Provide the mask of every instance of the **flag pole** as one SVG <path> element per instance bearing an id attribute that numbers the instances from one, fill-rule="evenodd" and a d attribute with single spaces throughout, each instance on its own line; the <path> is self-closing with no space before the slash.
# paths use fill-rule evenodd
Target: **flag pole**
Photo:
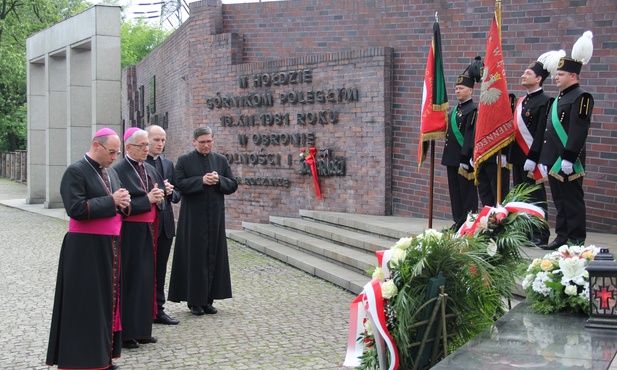
<path id="1" fill-rule="evenodd" d="M 428 224 L 428 228 L 431 229 L 433 228 L 433 218 L 434 196 L 434 188 L 435 166 L 435 140 L 430 140 L 430 161 L 431 165 L 430 165 L 429 188 L 429 205 Z M 438 12 L 435 12 L 435 22 L 439 23 L 438 22 Z"/>
<path id="2" fill-rule="evenodd" d="M 502 199 L 502 158 L 501 153 L 502 155 L 502 149 L 499 149 L 497 156 L 497 185 L 496 183 L 497 191 L 497 197 L 496 201 L 497 205 L 501 205 Z M 501 26 L 501 0 L 496 0 L 495 8 L 495 15 L 497 22 L 499 34 L 500 44 L 502 39 Z"/>

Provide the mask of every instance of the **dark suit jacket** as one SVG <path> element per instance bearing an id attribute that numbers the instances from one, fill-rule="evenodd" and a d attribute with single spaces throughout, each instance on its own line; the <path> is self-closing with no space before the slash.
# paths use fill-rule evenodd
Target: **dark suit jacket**
<path id="1" fill-rule="evenodd" d="M 159 235 L 163 235 L 169 239 L 173 238 L 175 235 L 175 223 L 173 209 L 170 203 L 178 203 L 181 198 L 180 191 L 176 189 L 177 184 L 176 184 L 174 164 L 170 159 L 161 156 L 158 157 L 161 161 L 163 172 L 161 176 L 163 180 L 167 179 L 174 187 L 173 194 L 166 196 L 166 205 L 162 211 L 159 211 Z M 146 162 L 156 168 L 155 162 L 152 156 L 148 155 Z"/>

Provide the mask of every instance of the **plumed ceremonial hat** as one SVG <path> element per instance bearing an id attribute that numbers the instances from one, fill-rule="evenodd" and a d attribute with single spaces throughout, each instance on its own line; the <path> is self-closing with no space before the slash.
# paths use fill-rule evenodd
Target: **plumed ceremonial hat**
<path id="1" fill-rule="evenodd" d="M 467 67 L 463 73 L 457 77 L 456 85 L 462 85 L 473 89 L 475 83 L 479 83 L 481 81 L 483 70 L 484 64 L 480 56 L 476 56 L 473 62 Z"/>
<path id="2" fill-rule="evenodd" d="M 579 74 L 583 65 L 588 63 L 593 53 L 593 45 L 592 41 L 593 35 L 591 31 L 586 31 L 575 43 L 572 50 L 571 58 L 563 57 L 560 60 L 556 70 L 559 70 Z"/>
<path id="3" fill-rule="evenodd" d="M 550 75 L 554 77 L 557 69 L 557 67 L 561 58 L 566 56 L 566 52 L 563 50 L 553 50 L 544 53 L 538 57 L 537 61 L 543 64 L 544 69 L 550 73 Z"/>
<path id="4" fill-rule="evenodd" d="M 528 67 L 528 69 L 532 70 L 535 74 L 536 76 L 541 77 L 541 81 L 540 84 L 543 84 L 546 79 L 549 75 L 549 71 L 546 70 L 544 65 L 543 63 L 538 61 L 533 61 Z"/>

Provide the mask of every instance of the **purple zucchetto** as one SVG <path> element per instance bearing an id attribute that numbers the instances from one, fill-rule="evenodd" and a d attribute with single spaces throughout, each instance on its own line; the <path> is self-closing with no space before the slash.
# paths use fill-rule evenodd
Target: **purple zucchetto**
<path id="1" fill-rule="evenodd" d="M 94 136 L 95 138 L 103 136 L 116 135 L 118 134 L 113 130 L 109 128 L 105 127 L 97 131 Z"/>
<path id="2" fill-rule="evenodd" d="M 126 142 L 129 137 L 134 133 L 137 131 L 141 130 L 140 128 L 136 127 L 132 127 L 127 130 L 126 131 L 124 135 L 124 141 Z"/>

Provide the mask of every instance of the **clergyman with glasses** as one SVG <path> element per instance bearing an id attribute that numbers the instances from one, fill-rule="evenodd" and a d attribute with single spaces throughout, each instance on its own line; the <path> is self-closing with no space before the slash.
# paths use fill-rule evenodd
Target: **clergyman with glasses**
<path id="1" fill-rule="evenodd" d="M 60 184 L 60 191 L 66 212 L 70 218 L 68 230 L 61 247 L 46 364 L 50 366 L 56 365 L 60 368 L 81 368 L 118 369 L 111 359 L 120 357 L 120 321 L 118 305 L 118 282 L 120 271 L 118 261 L 121 221 L 121 211 L 129 206 L 131 198 L 129 192 L 123 188 L 115 170 L 109 167 L 117 158 L 120 153 L 120 139 L 114 130 L 103 128 L 95 133 L 90 149 L 81 159 L 67 167 Z"/>
<path id="2" fill-rule="evenodd" d="M 129 128 L 124 134 L 125 148 L 125 158 L 117 163 L 114 167 L 122 183 L 132 196 L 130 206 L 124 214 L 121 236 L 122 243 L 121 256 L 121 290 L 122 344 L 124 348 L 134 349 L 145 343 L 156 343 L 157 339 L 152 336 L 152 320 L 156 317 L 155 290 L 155 262 L 158 207 L 164 206 L 165 188 L 164 181 L 154 167 L 145 162 L 149 151 L 148 132 L 138 128 Z"/>
<path id="3" fill-rule="evenodd" d="M 182 195 L 168 296 L 168 300 L 175 302 L 186 301 L 193 315 L 216 314 L 217 310 L 213 305 L 213 301 L 232 297 L 231 282 L 225 228 L 225 196 L 232 194 L 237 190 L 238 186 L 226 157 L 213 151 L 214 139 L 212 130 L 208 127 L 200 127 L 194 130 L 192 142 L 195 150 L 179 157 L 175 169 L 177 187 Z"/>

